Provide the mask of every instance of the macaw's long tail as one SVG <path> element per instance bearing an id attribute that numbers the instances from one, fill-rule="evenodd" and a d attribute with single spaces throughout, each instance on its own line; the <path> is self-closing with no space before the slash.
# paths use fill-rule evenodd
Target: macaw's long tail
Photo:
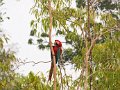
<path id="1" fill-rule="evenodd" d="M 53 61 L 51 64 L 51 68 L 50 69 L 48 81 L 51 81 L 52 76 L 53 72 L 53 67 L 54 69 Z"/>
<path id="2" fill-rule="evenodd" d="M 52 76 L 53 72 L 54 65 L 53 62 L 52 60 L 51 66 L 51 69 L 50 69 L 48 81 L 51 81 Z M 60 50 L 60 48 L 58 48 L 56 54 L 55 52 L 55 57 L 56 63 L 56 65 L 58 61 L 60 58 L 60 53 L 61 55 Z M 51 56 L 51 61 L 52 59 L 53 60 L 52 54 Z"/>

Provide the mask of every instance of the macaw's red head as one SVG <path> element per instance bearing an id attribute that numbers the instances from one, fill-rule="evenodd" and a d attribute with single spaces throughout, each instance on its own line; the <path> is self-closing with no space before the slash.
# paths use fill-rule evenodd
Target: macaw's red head
<path id="1" fill-rule="evenodd" d="M 60 47 L 62 47 L 62 42 L 58 40 L 55 40 L 55 44 L 59 46 Z"/>

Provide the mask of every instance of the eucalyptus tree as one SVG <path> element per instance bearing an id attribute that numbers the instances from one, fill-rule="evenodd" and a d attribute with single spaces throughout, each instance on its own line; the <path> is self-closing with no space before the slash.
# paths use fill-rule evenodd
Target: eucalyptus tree
<path id="1" fill-rule="evenodd" d="M 51 35 L 52 31 L 52 27 L 55 28 L 57 28 L 58 27 L 56 18 L 54 14 L 54 13 L 56 14 L 66 3 L 62 1 L 48 0 L 49 1 L 45 0 L 39 1 L 40 0 L 35 0 L 35 5 L 32 9 L 32 13 L 36 14 L 35 15 L 36 21 L 32 20 L 31 23 L 32 28 L 33 26 L 33 30 L 31 31 L 31 35 L 32 35 L 36 34 L 39 22 L 42 22 L 41 29 L 44 29 L 44 32 L 48 33 L 49 31 L 49 43 L 51 51 L 53 56 L 54 70 L 54 76 L 53 74 L 54 78 L 54 90 L 56 90 L 56 70 L 55 59 L 54 52 L 52 46 L 52 42 L 51 42 L 52 40 Z M 41 41 L 41 42 L 38 43 L 41 43 L 42 43 L 42 41 L 41 39 L 37 41 Z M 41 45 L 43 46 L 42 47 L 43 49 L 44 45 L 41 44 L 40 49 L 41 47 Z M 40 19 L 40 15 L 42 18 L 43 19 Z M 30 44 L 31 40 L 31 38 L 29 41 Z M 70 2 L 68 1 L 70 0 L 66 1 L 66 2 Z"/>
<path id="2" fill-rule="evenodd" d="M 119 13 L 118 15 L 119 11 L 118 13 L 119 7 L 117 10 L 117 14 L 116 12 L 117 17 L 114 17 L 113 13 L 109 12 L 108 11 L 107 9 L 105 13 L 102 13 L 104 12 L 98 13 L 99 12 L 94 9 L 94 8 L 90 6 L 91 7 L 90 10 L 91 14 L 90 12 L 90 33 L 92 38 L 96 37 L 97 34 L 99 36 L 97 36 L 98 38 L 96 40 L 96 44 L 98 45 L 102 45 L 102 43 L 103 43 L 109 39 L 111 38 L 111 33 L 112 35 L 112 37 L 116 37 L 116 39 L 117 41 L 118 40 L 119 36 L 119 24 L 118 26 L 119 20 Z M 85 3 L 80 0 L 79 0 L 83 6 L 80 7 L 80 9 L 85 8 L 86 3 Z M 77 59 L 80 60 L 81 58 L 80 56 L 80 59 L 77 58 L 75 60 L 72 58 L 78 67 L 78 63 L 77 61 L 76 63 Z M 72 55 L 76 54 L 75 53 L 74 51 L 73 54 L 71 49 L 70 52 L 68 54 Z M 75 41 L 70 37 L 71 38 L 71 42 L 75 43 Z M 93 64 L 92 63 L 91 61 L 89 65 Z M 78 36 L 79 35 L 76 35 L 76 39 Z M 91 43 L 91 39 L 90 41 L 87 42 Z M 115 85 L 113 82 L 111 83 L 114 85 Z M 98 21 L 95 19 L 98 18 Z M 79 49 L 76 49 L 77 52 Z M 117 33 L 117 37 L 116 35 L 115 33 Z M 70 36 L 73 36 L 74 35 L 75 37 L 74 33 L 73 35 Z M 96 62 L 96 64 L 100 64 L 98 63 Z M 119 69 L 118 65 L 117 68 Z M 116 41 L 116 42 L 117 44 L 118 42 Z M 67 55 L 65 56 L 69 57 Z M 89 75 L 92 76 L 92 75 L 93 74 Z M 112 80 L 114 80 L 113 77 Z M 119 4 L 118 1 L 117 3 Z M 108 47 L 107 44 L 106 46 Z M 114 53 L 113 51 L 112 54 Z M 95 54 L 98 55 L 100 54 Z M 106 77 L 109 78 L 111 77 Z M 75 51 L 75 47 L 74 50 Z M 105 57 L 104 59 L 106 59 Z M 118 86 L 117 88 L 119 88 Z M 104 31 L 105 30 L 107 31 Z M 113 45 L 114 47 L 114 44 Z M 92 56 L 93 58 L 93 55 Z M 118 73 L 119 75 L 119 72 Z M 105 83 L 104 84 L 105 86 Z M 110 89 L 110 86 L 109 87 Z M 112 86 L 111 87 L 112 89 Z"/>
<path id="3" fill-rule="evenodd" d="M 94 0 L 95 1 L 91 0 L 90 1 L 91 9 L 95 11 L 93 12 L 96 12 L 97 15 L 101 17 L 98 18 L 102 17 L 103 20 L 101 21 L 104 21 L 105 22 L 104 25 L 103 24 L 103 22 L 102 22 L 102 26 L 104 26 L 106 26 L 107 29 L 107 26 L 110 28 L 108 29 L 114 29 L 112 30 L 108 30 L 110 31 L 106 34 L 103 34 L 101 38 L 102 39 L 97 40 L 97 44 L 101 43 L 100 42 L 102 43 L 108 40 L 108 38 L 111 39 L 112 37 L 116 37 L 116 41 L 118 38 L 118 36 L 117 38 L 115 33 L 118 33 L 119 35 L 119 26 L 118 24 L 120 19 L 119 10 L 120 8 L 119 7 L 120 3 L 119 0 L 113 1 L 115 0 L 100 0 L 102 1 L 98 0 L 100 1 Z M 82 7 L 84 8 L 86 3 L 88 2 L 86 1 L 82 2 L 81 0 L 76 0 L 77 4 L 77 7 L 82 8 Z M 112 22 L 108 25 L 108 21 L 110 20 L 111 21 L 112 19 Z M 97 32 L 93 32 L 95 31 L 91 29 L 92 32 L 90 33 L 95 33 Z M 91 22 L 90 26 L 92 27 L 93 24 Z M 91 84 L 90 85 L 90 90 L 91 88 Z M 114 52 L 111 53 L 114 54 Z M 112 82 L 113 86 L 114 84 Z M 99 24 L 101 27 L 100 23 Z M 90 71 L 91 73 L 91 68 Z M 106 77 L 109 78 L 111 77 Z M 112 84 L 111 86 L 112 89 Z M 107 23 L 106 21 L 107 19 Z M 89 59 L 91 60 L 91 58 Z M 91 63 L 93 62 L 89 62 Z M 112 80 L 114 80 L 113 78 Z M 91 83 L 91 81 L 89 82 Z M 114 27 L 111 27 L 112 26 Z M 117 44 L 117 41 L 116 42 Z M 113 45 L 114 47 L 114 44 Z M 112 73 L 111 74 L 112 76 Z M 91 75 L 90 76 L 91 78 Z M 104 84 L 105 86 L 105 83 Z"/>
<path id="4" fill-rule="evenodd" d="M 83 87 L 84 85 L 85 90 L 89 89 L 88 84 L 88 80 L 92 75 L 93 77 L 92 83 L 92 88 L 95 89 L 99 88 L 102 82 L 101 80 L 105 78 L 110 78 L 106 80 L 108 82 L 115 79 L 115 75 L 119 74 L 118 73 L 114 74 L 110 73 L 109 74 L 108 76 L 105 76 L 105 72 L 102 72 L 103 70 L 106 66 L 106 64 L 109 66 L 113 66 L 117 63 L 118 65 L 119 61 L 119 52 L 115 53 L 114 52 L 119 46 L 118 41 L 119 43 L 119 14 L 117 14 L 117 18 L 114 17 L 114 15 L 106 11 L 105 13 L 101 12 L 100 12 L 94 8 L 95 3 L 88 0 L 89 1 L 84 1 L 78 4 L 82 5 L 82 7 L 78 8 L 73 8 L 71 7 L 71 3 L 69 1 L 63 2 L 61 0 L 57 1 L 53 0 L 52 3 L 52 9 L 53 23 L 52 21 L 53 28 L 57 30 L 56 34 L 65 35 L 66 44 L 67 43 L 68 43 L 73 46 L 72 47 L 72 48 L 66 50 L 63 54 L 66 60 L 71 60 L 71 62 L 75 67 L 77 69 L 81 69 L 81 73 L 79 78 L 73 82 L 74 88 L 74 89 L 78 88 L 78 89 Z M 32 36 L 36 36 L 38 37 L 37 41 L 40 49 L 43 49 L 49 45 L 43 45 L 43 40 L 40 38 L 44 37 L 43 39 L 47 37 L 48 37 L 49 22 L 50 24 L 48 13 L 48 1 L 46 0 L 38 1 L 40 0 L 35 0 L 35 5 L 31 8 L 32 12 L 35 16 L 35 20 L 31 20 L 31 25 L 32 29 L 30 35 Z M 97 46 L 100 47 L 104 47 L 103 50 L 106 50 L 105 48 L 108 47 L 106 52 L 105 55 L 110 52 L 108 49 L 110 44 L 114 46 L 114 50 L 111 52 L 111 56 L 112 55 L 116 54 L 117 55 L 116 59 L 113 60 L 109 59 L 114 62 L 109 62 L 107 58 L 109 57 L 104 57 L 101 62 L 97 61 L 97 57 L 101 58 L 102 54 L 97 53 L 97 51 L 103 51 L 99 48 L 98 50 Z M 117 89 L 118 87 L 118 82 L 117 84 L 112 82 L 111 86 L 105 83 L 107 82 L 104 83 L 104 88 L 108 89 L 112 88 L 112 84 Z M 92 68 L 93 69 L 93 73 L 88 74 L 89 71 L 88 68 Z M 116 69 L 115 67 L 114 70 L 119 70 L 119 66 L 116 65 Z M 33 40 L 29 38 L 29 43 L 31 44 Z M 87 72 L 86 76 L 85 77 L 84 72 Z M 102 62 L 107 60 L 107 62 L 102 63 Z M 117 41 L 113 43 L 114 40 L 118 40 Z M 104 76 L 105 77 L 100 77 L 100 75 Z M 114 77 L 111 80 L 110 77 Z M 113 35 L 111 40 L 111 35 Z M 92 59 L 91 63 L 89 60 L 91 60 Z M 76 1 L 80 1 L 82 0 L 78 0 Z M 98 78 L 97 80 L 94 78 Z M 108 66 L 107 69 L 109 69 Z M 97 86 L 97 87 L 94 86 L 98 85 Z M 68 2 L 67 4 L 65 3 Z M 44 32 L 46 33 L 41 33 Z"/>

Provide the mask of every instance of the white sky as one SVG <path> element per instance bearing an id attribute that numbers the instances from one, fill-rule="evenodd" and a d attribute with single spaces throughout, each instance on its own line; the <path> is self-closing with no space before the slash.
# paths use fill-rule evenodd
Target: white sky
<path id="1" fill-rule="evenodd" d="M 21 0 L 17 2 L 16 0 L 5 0 L 5 4 L 3 8 L 7 13 L 7 17 L 8 15 L 10 18 L 10 20 L 5 20 L 5 22 L 3 22 L 3 27 L 4 31 L 8 36 L 9 34 L 10 41 L 8 42 L 12 45 L 10 47 L 14 49 L 17 53 L 17 58 L 19 58 L 23 60 L 30 61 L 36 61 L 34 62 L 43 61 L 49 61 L 50 59 L 50 51 L 46 50 L 42 51 L 37 48 L 37 46 L 32 46 L 27 43 L 29 38 L 30 38 L 29 34 L 31 29 L 30 26 L 30 22 L 33 17 L 29 12 L 33 4 L 33 0 Z M 31 66 L 34 64 L 27 64 L 20 67 L 16 72 L 18 72 L 22 74 L 27 75 L 30 71 L 34 71 L 32 72 L 36 73 L 40 71 L 44 73 L 45 74 L 50 68 L 51 63 L 41 63 L 34 66 Z M 66 67 L 68 70 L 69 74 L 70 74 L 74 73 L 71 71 L 71 67 L 70 65 Z M 55 37 L 54 39 L 56 39 Z"/>
<path id="2" fill-rule="evenodd" d="M 33 0 L 21 0 L 17 2 L 16 0 L 5 0 L 5 3 L 4 8 L 7 13 L 7 16 L 11 17 L 10 18 L 10 20 L 5 20 L 5 23 L 4 21 L 3 26 L 4 32 L 8 34 L 10 38 L 10 41 L 9 42 L 13 45 L 11 46 L 16 52 L 17 50 L 17 57 L 23 60 L 29 61 L 33 61 L 37 62 L 41 60 L 43 61 L 46 60 L 44 61 L 49 61 L 49 56 L 50 58 L 49 51 L 44 50 L 44 51 L 39 50 L 37 47 L 38 46 L 33 46 L 32 44 L 32 46 L 27 43 L 29 38 L 30 38 L 29 34 L 31 29 L 30 26 L 30 22 L 33 17 L 31 16 L 29 12 L 31 7 L 32 7 L 33 3 Z M 31 72 L 31 70 L 35 72 L 35 73 L 39 71 L 45 71 L 50 70 L 46 67 L 50 67 L 49 63 L 47 64 L 39 64 L 33 67 L 32 64 L 26 64 L 25 66 L 21 66 L 19 70 L 16 71 L 18 72 L 26 75 L 30 70 Z"/>

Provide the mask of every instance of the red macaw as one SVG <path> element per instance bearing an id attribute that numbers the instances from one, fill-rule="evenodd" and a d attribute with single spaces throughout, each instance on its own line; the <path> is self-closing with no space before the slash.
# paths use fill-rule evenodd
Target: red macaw
<path id="1" fill-rule="evenodd" d="M 56 63 L 57 65 L 58 60 L 61 59 L 62 49 L 62 44 L 59 40 L 55 40 L 55 44 L 54 42 L 55 46 L 53 46 L 54 53 L 55 55 Z M 49 77 L 48 82 L 50 80 L 51 82 L 51 79 L 53 71 L 54 65 L 52 60 L 51 67 L 49 74 Z M 53 56 L 51 54 L 51 59 L 53 59 Z"/>

